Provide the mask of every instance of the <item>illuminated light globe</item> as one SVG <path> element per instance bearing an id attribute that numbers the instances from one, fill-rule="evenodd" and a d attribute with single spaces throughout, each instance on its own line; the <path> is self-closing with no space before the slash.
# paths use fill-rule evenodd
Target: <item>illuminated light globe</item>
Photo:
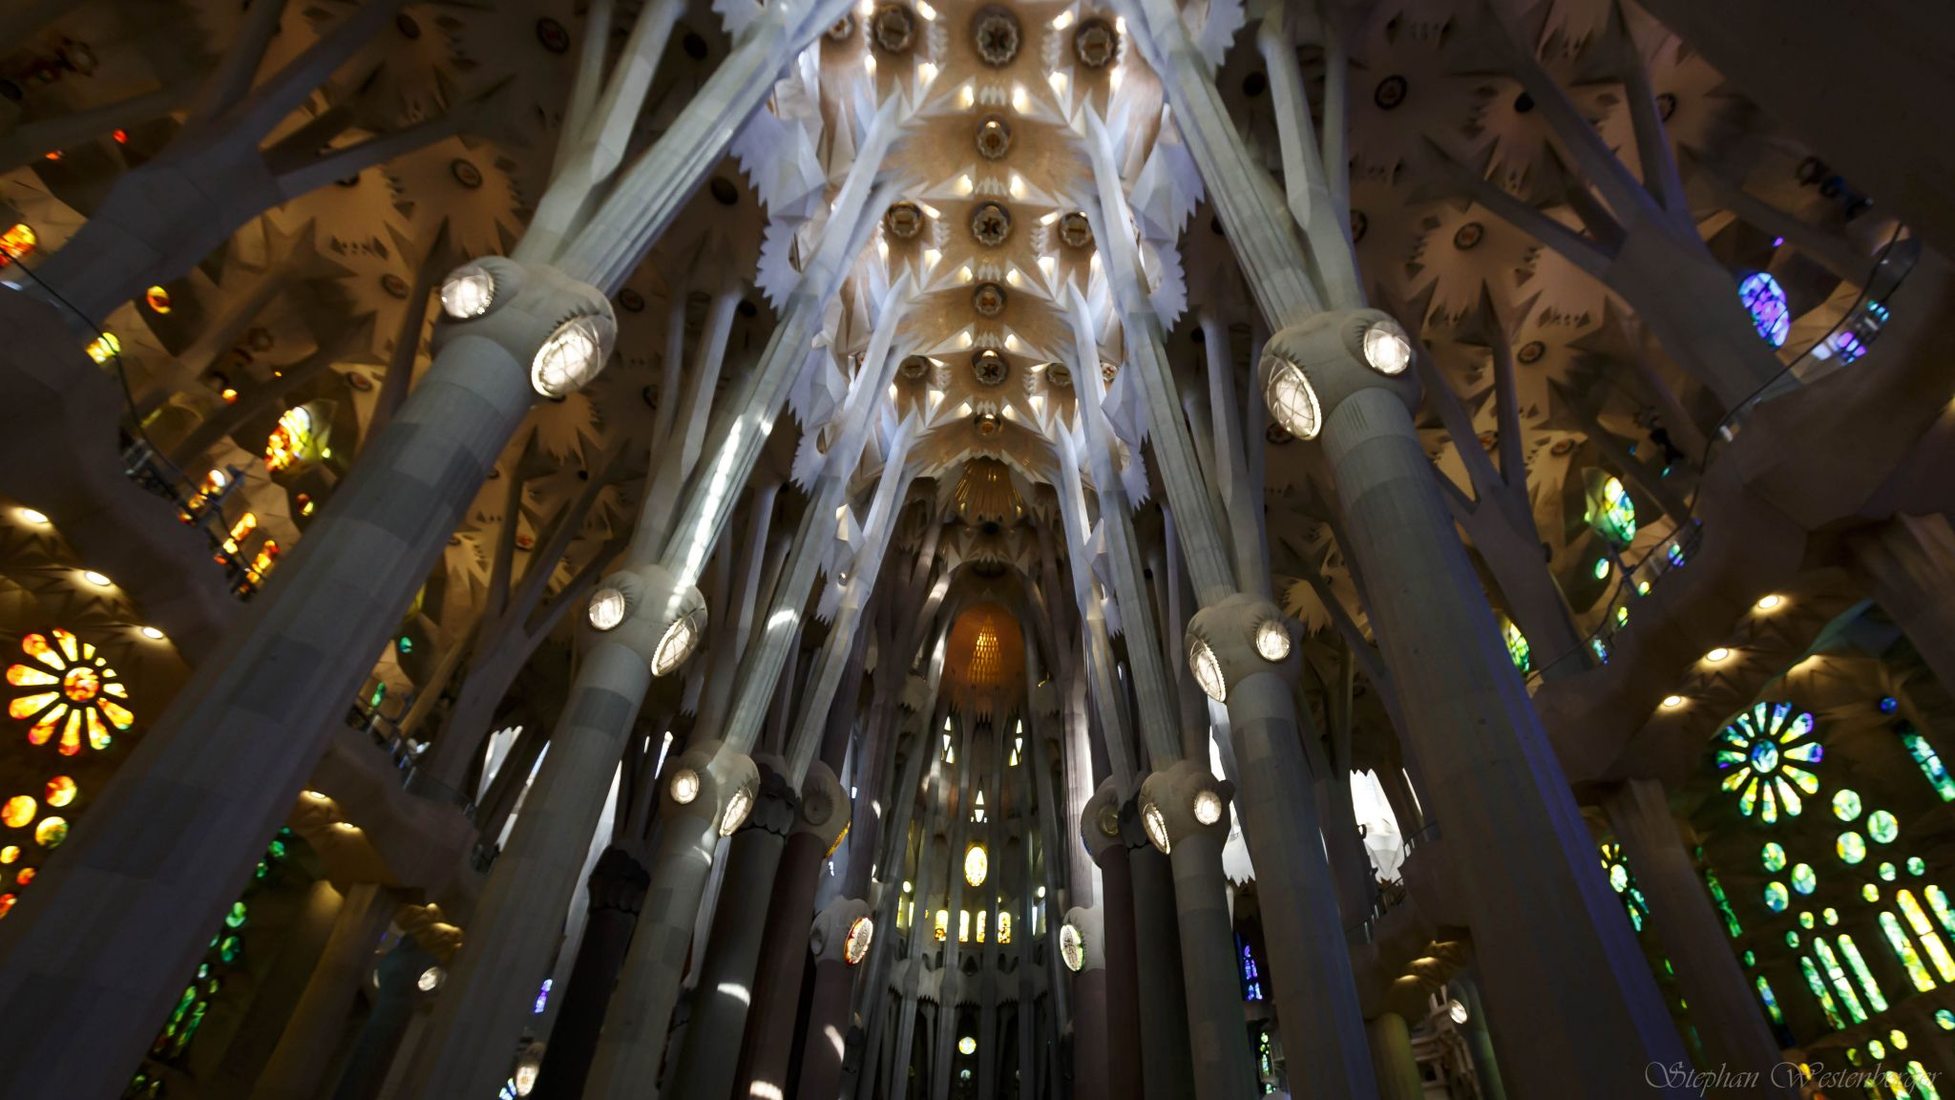
<path id="1" fill-rule="evenodd" d="M 1204 825 L 1212 825 L 1219 821 L 1222 815 L 1223 807 L 1222 800 L 1216 792 L 1204 789 L 1194 797 L 1192 804 L 1192 812 L 1197 821 Z"/>
<path id="2" fill-rule="evenodd" d="M 1447 1010 L 1449 1016 L 1455 1024 L 1464 1024 L 1469 1018 L 1468 1008 L 1457 998 L 1448 1001 Z"/>
<path id="3" fill-rule="evenodd" d="M 545 341 L 533 359 L 530 372 L 531 385 L 542 396 L 550 398 L 562 397 L 576 391 L 596 376 L 604 364 L 606 339 L 599 321 L 592 317 L 577 317 L 562 324 Z"/>
<path id="4" fill-rule="evenodd" d="M 958 1049 L 961 1054 L 969 1056 L 975 1053 L 977 1046 L 976 1040 L 970 1036 L 963 1036 L 958 1043 Z"/>
<path id="5" fill-rule="evenodd" d="M 1217 703 L 1226 702 L 1227 687 L 1219 659 L 1207 642 L 1198 637 L 1190 636 L 1188 646 L 1188 659 L 1191 672 L 1204 693 Z"/>
<path id="6" fill-rule="evenodd" d="M 1272 662 L 1279 662 L 1287 658 L 1291 652 L 1292 644 L 1288 632 L 1280 621 L 1274 620 L 1266 620 L 1257 626 L 1254 640 L 1257 651 L 1265 659 Z"/>
<path id="7" fill-rule="evenodd" d="M 1740 300 L 1753 320 L 1754 328 L 1758 335 L 1774 348 L 1783 347 L 1789 335 L 1791 317 L 1786 295 L 1780 283 L 1769 273 L 1759 272 L 1746 277 L 1739 285 Z"/>
<path id="8" fill-rule="evenodd" d="M 1368 365 L 1381 373 L 1394 376 L 1403 373 L 1411 363 L 1412 348 L 1404 332 L 1396 323 L 1381 322 L 1371 326 L 1365 331 L 1362 344 L 1364 357 Z"/>
<path id="9" fill-rule="evenodd" d="M 623 592 L 615 588 L 603 588 L 594 593 L 589 604 L 587 614 L 591 626 L 600 631 L 611 631 L 622 622 L 627 608 L 627 601 Z"/>
<path id="10" fill-rule="evenodd" d="M 1077 972 L 1082 969 L 1085 958 L 1083 935 L 1073 923 L 1067 922 L 1062 925 L 1059 938 L 1062 961 L 1069 970 Z"/>
<path id="11" fill-rule="evenodd" d="M 697 772 L 690 768 L 682 768 L 673 776 L 669 788 L 671 796 L 675 803 L 685 805 L 692 803 L 697 797 L 701 788 L 701 778 Z"/>
<path id="12" fill-rule="evenodd" d="M 1142 821 L 1146 832 L 1153 844 L 1164 854 L 1171 854 L 1171 839 L 1168 833 L 1164 815 L 1156 803 L 1148 801 L 1142 804 L 1141 811 Z"/>
<path id="13" fill-rule="evenodd" d="M 844 940 L 843 950 L 845 962 L 849 965 L 857 965 L 865 958 L 871 945 L 874 932 L 874 924 L 872 919 L 866 915 L 857 918 L 850 926 Z"/>
<path id="14" fill-rule="evenodd" d="M 988 856 L 983 846 L 973 845 L 968 849 L 964 862 L 964 877 L 970 887 L 979 887 L 984 883 L 988 875 Z"/>
<path id="15" fill-rule="evenodd" d="M 432 966 L 424 970 L 418 977 L 416 983 L 418 989 L 423 992 L 431 992 L 439 988 L 445 978 L 445 973 L 440 966 Z"/>
<path id="16" fill-rule="evenodd" d="M 649 665 L 653 676 L 661 676 L 670 672 L 684 662 L 692 653 L 702 632 L 704 611 L 695 611 L 677 619 L 667 628 L 656 649 Z"/>
<path id="17" fill-rule="evenodd" d="M 1295 438 L 1314 439 L 1322 430 L 1322 407 L 1316 392 L 1302 369 L 1279 356 L 1265 359 L 1266 376 L 1264 398 L 1272 418 Z"/>
<path id="18" fill-rule="evenodd" d="M 464 320 L 476 318 L 485 315 L 494 303 L 496 286 L 493 275 L 483 267 L 471 265 L 452 273 L 440 288 L 440 297 L 444 312 L 453 319 Z"/>
<path id="19" fill-rule="evenodd" d="M 730 796 L 719 827 L 719 835 L 730 836 L 744 823 L 754 804 L 754 797 L 751 791 L 742 787 Z"/>

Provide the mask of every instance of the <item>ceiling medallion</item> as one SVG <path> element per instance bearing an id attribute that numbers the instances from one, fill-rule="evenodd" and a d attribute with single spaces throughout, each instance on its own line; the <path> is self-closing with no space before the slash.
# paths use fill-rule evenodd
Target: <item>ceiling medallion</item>
<path id="1" fill-rule="evenodd" d="M 1393 74 L 1382 79 L 1374 90 L 1374 104 L 1382 110 L 1393 110 L 1405 102 L 1409 89 L 1407 79 L 1401 75 Z"/>
<path id="2" fill-rule="evenodd" d="M 1012 132 L 1008 124 L 996 115 L 987 118 L 980 124 L 976 136 L 976 146 L 979 153 L 988 160 L 997 160 L 1003 157 L 1009 152 L 1012 142 Z"/>
<path id="3" fill-rule="evenodd" d="M 1088 68 L 1097 69 L 1105 67 L 1117 54 L 1119 42 L 1117 33 L 1113 25 L 1103 18 L 1093 17 L 1081 21 L 1076 28 L 1073 38 L 1074 52 L 1080 63 Z"/>
<path id="4" fill-rule="evenodd" d="M 1006 292 L 998 284 L 991 282 L 984 282 L 977 285 L 973 293 L 973 308 L 982 316 L 989 318 L 996 317 L 1003 312 L 1006 302 Z"/>
<path id="5" fill-rule="evenodd" d="M 1048 384 L 1059 388 L 1070 389 L 1074 383 L 1070 370 L 1065 365 L 1056 362 L 1048 365 L 1045 372 Z"/>
<path id="6" fill-rule="evenodd" d="M 995 202 L 986 202 L 979 205 L 972 215 L 971 230 L 974 237 L 979 243 L 989 247 L 999 247 L 1009 238 L 1012 228 L 1012 218 L 1007 210 Z"/>
<path id="7" fill-rule="evenodd" d="M 628 287 L 620 290 L 617 296 L 617 301 L 620 307 L 628 312 L 635 313 L 642 312 L 646 305 L 646 301 L 642 293 Z"/>
<path id="8" fill-rule="evenodd" d="M 399 299 L 406 299 L 411 292 L 410 286 L 402 276 L 392 272 L 382 274 L 380 278 L 380 285 L 385 292 L 392 297 Z"/>
<path id="9" fill-rule="evenodd" d="M 1516 354 L 1517 360 L 1523 364 L 1531 364 L 1537 362 L 1544 356 L 1546 349 L 1544 344 L 1538 340 L 1529 342 L 1521 347 Z"/>
<path id="10" fill-rule="evenodd" d="M 886 52 L 899 53 L 909 49 L 915 39 L 915 15 L 907 5 L 890 3 L 878 7 L 873 15 L 872 30 L 876 44 Z"/>
<path id="11" fill-rule="evenodd" d="M 535 27 L 535 32 L 540 44 L 548 51 L 555 54 L 567 53 L 571 42 L 569 33 L 562 23 L 553 18 L 544 17 L 537 20 Z"/>
<path id="12" fill-rule="evenodd" d="M 989 7 L 980 11 L 974 19 L 972 29 L 974 46 L 980 58 L 989 66 L 1002 67 L 1011 63 L 1018 53 L 1021 41 L 1020 24 L 1015 14 L 1003 8 Z"/>
<path id="13" fill-rule="evenodd" d="M 1070 248 L 1083 248 L 1089 246 L 1094 242 L 1090 223 L 1085 214 L 1079 210 L 1063 214 L 1058 224 L 1060 242 Z"/>
<path id="14" fill-rule="evenodd" d="M 451 175 L 463 188 L 478 189 L 483 185 L 484 179 L 480 169 L 470 161 L 458 157 L 450 162 Z"/>
<path id="15" fill-rule="evenodd" d="M 912 202 L 906 200 L 893 203 L 884 214 L 884 227 L 887 232 L 898 239 L 907 240 L 915 238 L 921 230 L 923 223 L 923 215 L 919 206 Z"/>
<path id="16" fill-rule="evenodd" d="M 973 419 L 974 428 L 980 436 L 987 437 L 997 434 L 1001 429 L 1002 423 L 999 417 L 994 413 L 978 413 Z"/>
<path id="17" fill-rule="evenodd" d="M 996 351 L 984 348 L 973 355 L 972 365 L 974 376 L 980 384 L 988 387 L 1000 385 L 1008 375 L 1009 368 L 1004 358 Z"/>
<path id="18" fill-rule="evenodd" d="M 1104 383 L 1111 384 L 1114 380 L 1117 374 L 1118 366 L 1111 362 L 1102 361 L 1101 372 Z"/>
<path id="19" fill-rule="evenodd" d="M 912 355 L 905 358 L 901 363 L 899 369 L 903 377 L 910 380 L 919 380 L 928 376 L 934 365 L 928 358 L 920 355 Z"/>
<path id="20" fill-rule="evenodd" d="M 1484 238 L 1485 232 L 1483 224 L 1477 221 L 1470 221 L 1461 225 L 1456 231 L 1453 238 L 1454 247 L 1461 251 L 1471 250 L 1480 244 Z"/>

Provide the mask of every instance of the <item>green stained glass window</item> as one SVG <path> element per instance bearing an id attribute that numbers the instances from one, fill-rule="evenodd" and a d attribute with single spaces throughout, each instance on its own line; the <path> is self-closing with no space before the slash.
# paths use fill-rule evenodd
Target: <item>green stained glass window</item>
<path id="1" fill-rule="evenodd" d="M 1894 914 L 1883 911 L 1877 916 L 1884 935 L 1918 991 L 1933 990 L 1935 982 Z"/>
<path id="2" fill-rule="evenodd" d="M 1934 1018 L 1939 1028 L 1945 1031 L 1955 1031 L 1955 1011 L 1947 1008 L 1942 1008 L 1935 1011 Z"/>
<path id="3" fill-rule="evenodd" d="M 1924 887 L 1922 892 L 1942 929 L 1955 938 L 1955 909 L 1952 909 L 1947 895 L 1938 886 L 1930 884 Z"/>
<path id="4" fill-rule="evenodd" d="M 240 900 L 234 903 L 225 916 L 224 921 L 226 927 L 234 930 L 243 927 L 248 918 L 247 908 L 244 902 Z"/>
<path id="5" fill-rule="evenodd" d="M 1816 874 L 1809 864 L 1801 863 L 1792 868 L 1791 883 L 1793 890 L 1802 895 L 1810 895 L 1817 887 L 1817 878 Z"/>
<path id="6" fill-rule="evenodd" d="M 1895 728 L 1904 746 L 1943 801 L 1955 801 L 1955 779 L 1950 776 L 1937 752 L 1912 724 L 1904 720 L 1896 723 Z"/>
<path id="7" fill-rule="evenodd" d="M 1920 857 L 1914 856 L 1907 859 L 1905 865 L 1906 869 L 1910 875 L 1917 877 L 1925 875 L 1926 869 L 1925 861 Z"/>
<path id="8" fill-rule="evenodd" d="M 1815 919 L 1813 914 L 1809 911 L 1804 911 L 1799 913 L 1797 918 L 1801 927 L 1809 930 L 1815 927 Z"/>
<path id="9" fill-rule="evenodd" d="M 1802 811 L 1804 798 L 1818 794 L 1819 780 L 1809 767 L 1818 765 L 1823 758 L 1823 747 L 1814 737 L 1815 721 L 1810 713 L 1799 711 L 1790 702 L 1760 703 L 1733 719 L 1715 738 L 1717 769 L 1726 773 L 1720 784 L 1723 790 L 1737 795 L 1741 814 L 1771 825 L 1782 817 L 1797 817 Z"/>
<path id="10" fill-rule="evenodd" d="M 1895 892 L 1895 900 L 1908 924 L 1928 950 L 1929 959 L 1933 962 L 1936 971 L 1944 982 L 1955 981 L 1955 956 L 1951 956 L 1941 937 L 1910 890 L 1901 889 Z"/>
<path id="11" fill-rule="evenodd" d="M 1785 934 L 1785 941 L 1788 947 L 1797 948 L 1801 942 L 1801 938 L 1798 930 L 1788 930 Z"/>
<path id="12" fill-rule="evenodd" d="M 1775 873 L 1783 869 L 1786 865 L 1786 854 L 1783 846 L 1776 842 L 1769 842 L 1762 848 L 1761 861 L 1766 872 Z"/>
<path id="13" fill-rule="evenodd" d="M 1894 882 L 1898 876 L 1898 870 L 1892 862 L 1882 862 L 1876 871 L 1883 881 Z"/>
<path id="14" fill-rule="evenodd" d="M 1879 1039 L 1873 1039 L 1868 1042 L 1866 1047 L 1867 1053 L 1877 1061 L 1886 1057 L 1886 1047 Z M 1901 1100 L 1906 1100 L 1905 1095 Z"/>
<path id="15" fill-rule="evenodd" d="M 1633 541 L 1636 531 L 1636 509 L 1620 478 L 1609 476 L 1602 479 L 1599 485 L 1592 481 L 1593 491 L 1586 518 L 1593 528 L 1618 547 L 1626 547 Z"/>
<path id="16" fill-rule="evenodd" d="M 1910 1060 L 1907 1064 L 1910 1082 L 1917 1096 L 1924 1100 L 1940 1100 L 1938 1091 L 1933 1082 L 1935 1075 L 1926 1069 L 1920 1061 Z"/>
<path id="17" fill-rule="evenodd" d="M 1828 906 L 1822 913 L 1822 919 L 1827 926 L 1836 926 L 1839 922 L 1839 915 L 1837 909 Z"/>
<path id="18" fill-rule="evenodd" d="M 1878 983 L 1866 964 L 1851 936 L 1843 934 L 1837 938 L 1839 953 L 1858 982 L 1868 1005 L 1875 1014 L 1886 1011 L 1888 1003 Z"/>
<path id="19" fill-rule="evenodd" d="M 1788 908 L 1790 895 L 1786 886 L 1780 882 L 1774 881 L 1767 884 L 1763 891 L 1763 900 L 1768 909 L 1775 913 L 1782 913 Z"/>
<path id="20" fill-rule="evenodd" d="M 1756 956 L 1754 951 L 1747 949 L 1742 956 L 1743 962 L 1746 967 L 1752 967 L 1756 965 Z"/>
<path id="21" fill-rule="evenodd" d="M 1832 801 L 1832 807 L 1835 814 L 1841 821 L 1850 822 L 1858 818 L 1862 811 L 1862 802 L 1858 793 L 1850 789 L 1841 789 L 1834 794 Z"/>
<path id="22" fill-rule="evenodd" d="M 1771 986 L 1764 976 L 1760 975 L 1755 978 L 1755 986 L 1761 1001 L 1773 1023 L 1782 1026 L 1784 1022 L 1784 1017 Z"/>
<path id="23" fill-rule="evenodd" d="M 1729 935 L 1735 938 L 1742 934 L 1742 928 L 1716 874 L 1707 866 L 1704 870 L 1704 877 L 1707 888 L 1726 925 Z"/>
<path id="24" fill-rule="evenodd" d="M 1878 886 L 1873 883 L 1864 883 L 1862 889 L 1862 895 L 1864 900 L 1870 903 L 1877 902 L 1880 897 L 1880 891 Z"/>
<path id="25" fill-rule="evenodd" d="M 1529 643 L 1519 627 L 1510 620 L 1502 618 L 1502 633 L 1510 658 L 1517 670 L 1524 674 L 1528 673 L 1532 669 Z"/>
<path id="26" fill-rule="evenodd" d="M 1898 822 L 1893 814 L 1885 810 L 1876 810 L 1867 817 L 1867 831 L 1869 838 L 1878 843 L 1885 844 L 1892 843 L 1898 836 Z"/>
<path id="27" fill-rule="evenodd" d="M 1819 971 L 1810 958 L 1801 955 L 1798 961 L 1809 988 L 1831 1027 L 1836 1030 L 1842 1029 L 1846 1026 L 1832 995 Z"/>
<path id="28" fill-rule="evenodd" d="M 1843 862 L 1850 865 L 1859 864 L 1866 856 L 1866 843 L 1858 832 L 1849 830 L 1840 834 L 1836 843 L 1836 853 Z"/>

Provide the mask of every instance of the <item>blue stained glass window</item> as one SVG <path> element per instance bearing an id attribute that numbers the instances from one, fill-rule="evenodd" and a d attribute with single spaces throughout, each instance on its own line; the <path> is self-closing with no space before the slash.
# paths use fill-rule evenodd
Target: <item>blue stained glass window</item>
<path id="1" fill-rule="evenodd" d="M 1786 295 L 1780 283 L 1769 273 L 1759 272 L 1746 277 L 1738 286 L 1743 305 L 1751 316 L 1758 335 L 1774 348 L 1782 347 L 1788 338 L 1790 329 L 1790 314 Z"/>

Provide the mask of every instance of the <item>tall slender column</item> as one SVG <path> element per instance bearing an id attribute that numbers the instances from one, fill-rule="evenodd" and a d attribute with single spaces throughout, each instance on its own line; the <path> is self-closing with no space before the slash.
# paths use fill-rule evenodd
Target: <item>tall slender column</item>
<path id="1" fill-rule="evenodd" d="M 371 882 L 350 885 L 342 897 L 327 943 L 270 1059 L 252 1091 L 253 1100 L 311 1100 L 315 1093 L 376 949 L 393 918 L 393 896 Z"/>
<path id="2" fill-rule="evenodd" d="M 1079 827 L 1083 843 L 1101 870 L 1098 949 L 1100 972 L 1095 980 L 1101 1004 L 1089 1006 L 1082 998 L 1075 1001 L 1078 1016 L 1093 1016 L 1091 1023 L 1100 1030 L 1095 1044 L 1081 1043 L 1076 1049 L 1076 1064 L 1095 1070 L 1108 1098 L 1142 1097 L 1142 1039 L 1140 1005 L 1142 991 L 1139 979 L 1132 874 L 1119 826 L 1117 794 L 1111 784 L 1104 784 L 1089 801 Z M 1100 1043 L 1098 1064 L 1084 1062 Z"/>
<path id="3" fill-rule="evenodd" d="M 1108 1025 L 1109 995 L 1101 909 L 1097 906 L 1090 908 L 1073 908 L 1066 913 L 1061 929 L 1068 929 L 1077 946 L 1066 954 L 1064 964 L 1072 973 L 1073 1034 L 1072 1089 L 1073 1100 L 1122 1100 L 1138 1095 L 1135 1091 L 1117 1092 L 1111 1080 L 1112 1055 Z"/>
<path id="4" fill-rule="evenodd" d="M 426 996 L 418 988 L 419 976 L 436 963 L 436 958 L 410 936 L 404 936 L 396 947 L 383 958 L 377 968 L 378 983 L 368 1017 L 359 1032 L 332 1095 L 333 1100 L 372 1100 L 380 1095 L 381 1086 L 417 1008 Z M 513 1051 L 497 1065 L 497 1073 L 506 1074 Z"/>
<path id="5" fill-rule="evenodd" d="M 1639 886 L 1649 900 L 1650 921 L 1674 968 L 1708 1059 L 1735 1074 L 1756 1073 L 1761 1084 L 1750 1095 L 1791 1097 L 1798 1091 L 1773 1080 L 1772 1069 L 1784 1061 L 1754 992 L 1740 965 L 1682 841 L 1663 788 L 1656 780 L 1630 779 L 1603 797 L 1603 806 Z"/>
<path id="6" fill-rule="evenodd" d="M 1138 999 L 1140 1021 L 1142 1077 L 1146 1097 L 1168 1099 L 1197 1095 L 1193 1077 L 1186 985 L 1180 952 L 1172 862 L 1151 845 L 1139 827 L 1137 814 L 1123 813 L 1123 844 L 1129 869 L 1134 907 L 1135 950 L 1138 972 L 1147 976 L 1147 992 Z"/>
<path id="7" fill-rule="evenodd" d="M 1506 1095 L 1487 1026 L 1484 1004 L 1480 996 L 1476 977 L 1458 976 L 1450 982 L 1468 1009 L 1468 1019 L 1464 1029 L 1483 1100 L 1506 1100 Z"/>
<path id="8" fill-rule="evenodd" d="M 562 1000 L 532 1095 L 539 1100 L 578 1100 L 582 1093 L 613 985 L 626 953 L 651 880 L 646 870 L 626 849 L 615 846 L 606 849 L 589 876 L 589 918 L 567 986 L 556 995 Z"/>
<path id="9" fill-rule="evenodd" d="M 809 1012 L 811 1020 L 846 1021 L 851 991 L 848 976 L 863 960 L 861 954 L 851 958 L 853 947 L 849 936 L 864 919 L 872 942 L 876 931 L 867 904 L 860 899 L 844 898 L 831 903 L 814 920 L 806 942 L 813 955 L 816 974 Z M 734 1094 L 740 1098 L 794 1094 L 798 1096 L 824 1098 L 836 1095 L 832 1088 L 823 1089 L 818 1083 L 839 1080 L 848 1040 L 842 1029 L 830 1022 L 818 1034 L 811 1025 L 796 1083 L 776 1085 L 777 1093 L 766 1092 L 761 1081 Z"/>
<path id="10" fill-rule="evenodd" d="M 1406 1019 L 1394 1012 L 1384 1012 L 1367 1023 L 1371 1052 L 1377 1076 L 1380 1100 L 1423 1100 L 1426 1095 L 1418 1064 L 1412 1047 Z M 1308 1067 L 1302 1067 L 1304 1074 L 1308 1073 Z"/>

